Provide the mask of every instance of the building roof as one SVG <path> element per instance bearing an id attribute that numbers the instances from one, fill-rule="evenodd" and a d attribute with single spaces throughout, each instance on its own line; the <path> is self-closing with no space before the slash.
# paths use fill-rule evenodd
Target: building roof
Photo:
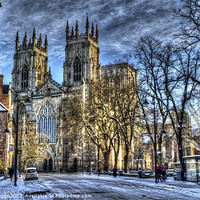
<path id="1" fill-rule="evenodd" d="M 8 110 L 0 101 L 0 112 L 7 112 Z"/>
<path id="2" fill-rule="evenodd" d="M 112 68 L 125 68 L 129 67 L 131 69 L 136 71 L 136 69 L 135 69 L 127 63 L 125 62 L 123 62 L 121 63 L 112 64 L 108 65 L 102 66 L 102 70 L 104 70 Z"/>

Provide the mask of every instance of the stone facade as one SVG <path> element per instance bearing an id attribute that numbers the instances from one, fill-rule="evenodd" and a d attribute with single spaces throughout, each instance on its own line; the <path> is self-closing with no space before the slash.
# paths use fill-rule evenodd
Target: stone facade
<path id="1" fill-rule="evenodd" d="M 16 52 L 14 56 L 14 67 L 12 73 L 12 87 L 14 92 L 12 96 L 13 112 L 14 121 L 18 121 L 18 133 L 21 137 L 23 131 L 28 132 L 28 127 L 24 126 L 23 116 L 25 116 L 26 120 L 30 120 L 33 127 L 36 133 L 45 134 L 49 135 L 49 139 L 48 158 L 43 162 L 34 163 L 38 168 L 39 170 L 58 171 L 62 170 L 75 171 L 84 169 L 88 165 L 90 156 L 91 161 L 96 159 L 96 154 L 88 156 L 88 148 L 90 151 L 94 148 L 88 141 L 83 130 L 77 131 L 76 136 L 73 136 L 66 127 L 67 125 L 65 106 L 65 100 L 70 98 L 75 95 L 87 98 L 88 92 L 87 85 L 90 81 L 94 81 L 100 78 L 101 72 L 101 67 L 99 63 L 98 30 L 98 26 L 96 26 L 96 33 L 94 36 L 94 29 L 93 24 L 91 34 L 89 31 L 89 20 L 87 16 L 86 25 L 86 32 L 79 34 L 78 25 L 78 21 L 76 24 L 75 35 L 72 27 L 71 35 L 69 31 L 69 24 L 67 21 L 66 35 L 65 58 L 63 69 L 63 84 L 62 86 L 52 79 L 50 69 L 48 69 L 48 61 L 47 52 L 48 46 L 47 35 L 45 38 L 45 44 L 43 48 L 41 34 L 36 42 L 36 33 L 34 27 L 32 39 L 30 39 L 28 44 L 26 32 L 21 46 L 19 43 L 19 37 L 17 31 L 16 42 Z M 28 110 L 24 109 L 28 96 L 31 101 L 31 104 Z M 20 140 L 18 149 L 22 143 Z"/>

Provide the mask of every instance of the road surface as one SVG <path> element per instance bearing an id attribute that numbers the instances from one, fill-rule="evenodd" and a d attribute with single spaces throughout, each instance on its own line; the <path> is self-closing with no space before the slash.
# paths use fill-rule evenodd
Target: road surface
<path id="1" fill-rule="evenodd" d="M 178 181 L 167 180 L 166 182 L 162 183 L 155 184 L 153 179 L 141 179 L 130 177 L 115 177 L 104 175 L 99 176 L 95 175 L 88 176 L 90 175 L 64 174 L 39 174 L 39 180 L 30 180 L 24 182 L 24 192 L 23 196 L 28 199 L 56 199 L 84 199 L 107 200 L 127 199 L 134 200 L 132 199 L 145 200 L 149 199 L 156 200 L 160 199 L 163 200 L 187 200 L 193 200 L 200 199 L 200 185 L 193 183 L 184 182 Z"/>

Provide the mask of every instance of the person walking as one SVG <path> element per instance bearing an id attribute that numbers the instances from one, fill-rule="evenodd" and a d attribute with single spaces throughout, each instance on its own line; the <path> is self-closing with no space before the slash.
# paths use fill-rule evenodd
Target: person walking
<path id="1" fill-rule="evenodd" d="M 163 177 L 162 181 L 165 182 L 166 170 L 166 169 L 162 164 L 161 168 L 162 172 L 162 179 Z"/>
<path id="2" fill-rule="evenodd" d="M 157 169 L 157 182 L 161 181 L 161 175 L 162 171 L 160 166 L 158 166 Z"/>
<path id="3" fill-rule="evenodd" d="M 9 175 L 11 179 L 11 182 L 13 177 L 14 172 L 13 168 L 10 168 L 9 171 Z"/>

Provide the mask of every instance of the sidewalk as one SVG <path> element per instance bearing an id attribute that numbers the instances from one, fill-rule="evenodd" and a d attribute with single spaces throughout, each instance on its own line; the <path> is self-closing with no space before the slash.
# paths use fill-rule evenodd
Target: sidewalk
<path id="1" fill-rule="evenodd" d="M 18 179 L 17 184 L 17 186 L 14 186 L 14 179 L 11 181 L 9 177 L 8 179 L 0 181 L 0 199 L 22 199 L 23 197 L 24 185 L 24 181 L 22 179 Z"/>

